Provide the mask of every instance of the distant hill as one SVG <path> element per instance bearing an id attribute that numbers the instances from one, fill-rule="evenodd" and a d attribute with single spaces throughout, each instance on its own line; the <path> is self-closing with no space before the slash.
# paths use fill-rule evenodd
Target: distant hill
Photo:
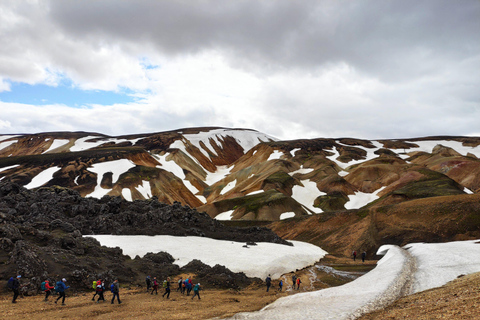
<path id="1" fill-rule="evenodd" d="M 84 197 L 119 196 L 129 201 L 140 200 L 156 197 L 162 202 L 172 204 L 176 201 L 205 212 L 213 218 L 221 220 L 256 220 L 271 221 L 364 208 L 372 205 L 385 207 L 408 201 L 443 196 L 459 196 L 480 192 L 480 138 L 448 136 L 374 141 L 351 138 L 325 139 L 326 138 L 282 141 L 254 130 L 213 127 L 180 129 L 166 132 L 113 137 L 97 133 L 77 132 L 59 132 L 34 134 L 0 135 L 0 180 L 13 182 L 30 189 L 57 185 L 78 191 Z"/>

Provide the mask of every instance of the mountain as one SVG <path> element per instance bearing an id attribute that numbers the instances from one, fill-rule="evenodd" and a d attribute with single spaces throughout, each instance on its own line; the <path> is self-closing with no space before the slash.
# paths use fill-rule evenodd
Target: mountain
<path id="1" fill-rule="evenodd" d="M 66 187 L 78 191 L 82 197 L 101 198 L 105 195 L 118 196 L 129 201 L 142 200 L 154 197 L 166 204 L 180 203 L 204 212 L 219 220 L 253 220 L 276 221 L 294 217 L 298 218 L 319 215 L 318 219 L 325 219 L 330 214 L 374 206 L 383 208 L 414 200 L 443 196 L 460 197 L 480 191 L 480 137 L 434 137 L 372 141 L 352 138 L 324 139 L 325 138 L 282 141 L 254 130 L 210 127 L 181 129 L 165 132 L 113 137 L 98 133 L 70 132 L 6 135 L 0 136 L 0 180 L 16 183 L 28 189 L 56 186 Z"/>

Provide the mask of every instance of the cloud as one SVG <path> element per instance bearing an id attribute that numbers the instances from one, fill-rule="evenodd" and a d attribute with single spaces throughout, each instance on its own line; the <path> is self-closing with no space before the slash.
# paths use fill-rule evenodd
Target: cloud
<path id="1" fill-rule="evenodd" d="M 480 99 L 478 89 L 480 80 L 480 44 L 480 2 L 476 1 L 308 1 L 232 1 L 214 0 L 192 1 L 47 1 L 2 1 L 0 8 L 2 19 L 0 26 L 0 92 L 10 90 L 14 82 L 60 86 L 65 81 L 82 90 L 128 91 L 138 98 L 138 102 L 108 106 L 88 105 L 76 109 L 55 103 L 41 107 L 0 102 L 0 130 L 11 133 L 68 130 L 97 131 L 112 134 L 161 131 L 190 126 L 250 127 L 284 139 L 326 137 L 393 138 L 443 134 L 462 135 L 478 132 L 475 120 L 479 117 Z"/>

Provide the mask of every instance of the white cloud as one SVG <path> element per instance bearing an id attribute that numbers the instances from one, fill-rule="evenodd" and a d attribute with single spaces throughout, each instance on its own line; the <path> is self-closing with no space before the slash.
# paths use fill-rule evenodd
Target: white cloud
<path id="1" fill-rule="evenodd" d="M 65 79 L 81 90 L 130 91 L 138 100 L 134 103 L 103 106 L 96 105 L 73 109 L 69 106 L 53 105 L 39 107 L 0 102 L 1 117 L 0 129 L 6 133 L 66 130 L 80 130 L 119 134 L 166 130 L 192 126 L 250 127 L 283 139 L 352 136 L 362 138 L 395 138 L 443 134 L 464 135 L 478 132 L 475 120 L 480 115 L 479 74 L 471 71 L 480 69 L 480 39 L 476 32 L 480 27 L 480 3 L 472 1 L 394 2 L 304 1 L 300 3 L 288 1 L 173 1 L 151 2 L 84 1 L 80 3 L 53 0 L 46 2 L 3 1 L 0 5 L 2 20 L 0 27 L 0 93 L 11 90 L 13 82 L 58 86 Z"/>

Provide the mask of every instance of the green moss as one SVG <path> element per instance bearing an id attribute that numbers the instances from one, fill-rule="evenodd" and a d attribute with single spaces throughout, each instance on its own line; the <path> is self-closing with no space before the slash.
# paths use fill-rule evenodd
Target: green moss
<path id="1" fill-rule="evenodd" d="M 349 200 L 347 196 L 339 192 L 335 192 L 337 193 L 334 193 L 317 197 L 314 202 L 314 206 L 319 208 L 323 210 L 324 212 L 331 211 L 344 210 L 345 208 L 344 206 L 348 201 Z"/>

